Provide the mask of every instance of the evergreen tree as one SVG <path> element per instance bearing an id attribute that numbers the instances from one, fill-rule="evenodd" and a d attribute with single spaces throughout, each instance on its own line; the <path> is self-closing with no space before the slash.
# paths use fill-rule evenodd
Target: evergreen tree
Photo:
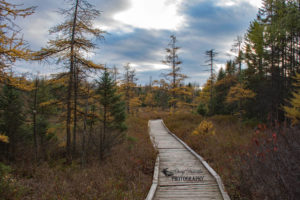
<path id="1" fill-rule="evenodd" d="M 207 109 L 206 105 L 202 103 L 200 103 L 197 108 L 197 113 L 203 116 L 206 116 L 207 112 L 208 112 Z"/>
<path id="2" fill-rule="evenodd" d="M 51 139 L 55 138 L 55 133 L 51 131 L 51 125 L 48 119 L 56 114 L 57 108 L 57 99 L 55 99 L 51 91 L 53 88 L 51 85 L 51 80 L 47 80 L 44 78 L 36 77 L 34 81 L 35 89 L 31 91 L 30 96 L 29 102 L 32 106 L 31 107 L 31 112 L 33 116 L 33 126 L 35 149 L 36 159 L 42 158 L 47 159 L 47 149 L 48 143 Z"/>
<path id="3" fill-rule="evenodd" d="M 217 81 L 219 81 L 226 77 L 226 74 L 223 68 L 221 67 L 218 73 L 217 77 Z"/>
<path id="4" fill-rule="evenodd" d="M 289 98 L 291 94 L 292 82 L 292 77 L 299 69 L 299 41 L 299 35 L 300 31 L 299 27 L 300 19 L 299 1 L 294 0 L 290 1 L 278 0 L 263 0 L 263 6 L 258 12 L 257 19 L 252 22 L 246 35 L 245 61 L 248 67 L 245 71 L 244 75 L 245 83 L 245 87 L 253 91 L 257 94 L 256 98 L 257 102 L 247 107 L 249 117 L 256 117 L 260 119 L 265 119 L 269 115 L 272 121 L 277 120 L 281 121 L 285 120 L 283 108 L 286 103 L 285 99 Z"/>
<path id="5" fill-rule="evenodd" d="M 235 75 L 236 69 L 234 62 L 232 60 L 228 60 L 230 61 L 227 61 L 225 69 L 226 75 L 231 75 L 231 76 Z"/>
<path id="6" fill-rule="evenodd" d="M 226 97 L 231 87 L 235 85 L 238 81 L 236 75 L 231 75 L 231 72 L 226 75 L 226 72 L 221 68 L 218 74 L 218 77 L 216 82 L 214 85 L 215 94 L 214 97 L 214 101 L 213 101 L 215 105 L 214 104 L 215 109 L 214 114 L 230 114 L 234 109 L 234 107 L 226 103 Z M 231 71 L 228 66 L 229 71 Z M 230 64 L 226 65 L 229 66 L 230 66 Z"/>
<path id="7" fill-rule="evenodd" d="M 199 95 L 198 100 L 199 104 L 202 104 L 207 106 L 207 115 L 211 115 L 215 113 L 210 109 L 214 106 L 210 106 L 213 104 L 214 99 L 211 99 L 211 92 L 212 88 L 213 90 L 216 89 L 212 86 L 212 82 L 211 79 L 208 79 L 204 85 Z M 214 91 L 213 92 L 214 94 Z"/>
<path id="8" fill-rule="evenodd" d="M 1 151 L 3 155 L 7 158 L 11 160 L 15 159 L 16 148 L 17 142 L 21 140 L 22 134 L 22 126 L 24 123 L 25 118 L 23 112 L 23 106 L 24 104 L 21 97 L 21 92 L 14 87 L 9 84 L 5 84 L 0 95 L 0 133 L 8 137 L 9 143 L 4 144 L 1 147 Z"/>
<path id="9" fill-rule="evenodd" d="M 114 81 L 112 77 L 106 68 L 100 79 L 97 83 L 98 83 L 97 93 L 100 97 L 99 98 L 100 106 L 101 104 L 100 120 L 102 123 L 102 129 L 100 132 L 100 147 L 99 156 L 102 161 L 104 157 L 105 152 L 110 150 L 112 146 L 121 141 L 123 136 L 122 132 L 126 129 L 125 120 L 126 119 L 125 112 L 125 103 L 121 99 L 121 95 L 117 94 L 117 89 Z"/>

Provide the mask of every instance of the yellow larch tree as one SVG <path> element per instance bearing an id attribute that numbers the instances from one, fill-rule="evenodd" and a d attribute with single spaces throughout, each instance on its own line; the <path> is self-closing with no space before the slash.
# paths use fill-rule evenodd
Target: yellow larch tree
<path id="1" fill-rule="evenodd" d="M 255 98 L 256 94 L 251 90 L 245 88 L 243 84 L 239 83 L 234 86 L 231 87 L 227 95 L 226 99 L 226 103 L 230 104 L 235 103 L 239 104 L 238 105 L 239 114 L 241 117 L 242 113 L 242 108 L 241 108 L 244 101 L 247 100 Z"/>
<path id="2" fill-rule="evenodd" d="M 76 128 L 78 81 L 79 73 L 85 71 L 89 71 L 97 69 L 104 69 L 103 65 L 98 65 L 87 59 L 86 60 L 86 55 L 92 52 L 96 47 L 96 45 L 91 38 L 102 39 L 105 32 L 97 28 L 93 27 L 93 22 L 100 14 L 99 10 L 94 9 L 93 5 L 89 4 L 87 0 L 74 0 L 70 2 L 70 8 L 60 10 L 61 14 L 64 15 L 66 20 L 62 23 L 50 29 L 50 34 L 56 34 L 56 38 L 48 41 L 48 47 L 42 49 L 35 54 L 35 59 L 39 60 L 51 57 L 56 59 L 58 63 L 63 63 L 66 67 L 68 71 L 67 75 L 68 77 L 68 86 L 66 101 L 67 108 L 66 125 L 67 147 L 66 146 L 68 164 L 71 162 L 71 127 L 72 109 L 73 111 L 74 121 L 73 132 L 73 151 L 75 151 L 76 141 Z M 73 105 L 72 104 L 72 97 L 74 98 Z"/>
<path id="3" fill-rule="evenodd" d="M 289 102 L 290 102 L 291 106 L 285 106 L 284 109 L 286 113 L 286 116 L 290 118 L 291 119 L 293 124 L 298 124 L 300 120 L 300 73 L 297 73 L 295 77 L 295 81 L 297 81 L 292 85 L 297 88 L 298 88 L 293 94 L 293 98 L 291 98 Z"/>
<path id="4" fill-rule="evenodd" d="M 28 46 L 22 37 L 20 33 L 20 29 L 14 22 L 14 20 L 20 17 L 24 18 L 34 13 L 35 7 L 21 8 L 21 5 L 10 3 L 5 0 L 1 0 L 0 3 L 0 83 L 4 83 L 4 82 L 12 84 L 16 82 L 13 77 L 9 75 L 8 70 L 17 60 L 29 60 L 31 57 L 31 52 L 28 48 Z"/>
<path id="5" fill-rule="evenodd" d="M 144 102 L 146 105 L 147 106 L 151 108 L 152 110 L 155 105 L 155 102 L 154 95 L 152 91 L 150 91 L 146 94 Z"/>

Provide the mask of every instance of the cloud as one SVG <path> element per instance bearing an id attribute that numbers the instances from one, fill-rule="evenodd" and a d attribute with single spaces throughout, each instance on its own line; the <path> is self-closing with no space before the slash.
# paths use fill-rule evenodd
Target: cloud
<path id="1" fill-rule="evenodd" d="M 155 0 L 147 1 L 135 0 L 131 0 L 132 5 L 129 9 L 114 15 L 113 19 L 132 26 L 134 27 L 148 29 L 158 29 L 175 30 L 181 26 L 185 18 L 177 12 L 177 9 L 180 4 L 181 0 L 170 1 L 166 0 Z"/>
<path id="2" fill-rule="evenodd" d="M 251 4 L 253 6 L 258 8 L 261 7 L 262 3 L 262 0 L 220 0 L 216 1 L 216 4 L 220 6 L 234 6 L 244 2 Z"/>
<path id="3" fill-rule="evenodd" d="M 165 49 L 169 42 L 169 35 L 176 34 L 178 41 L 178 45 L 182 48 L 179 52 L 179 57 L 183 62 L 181 71 L 190 77 L 187 82 L 198 82 L 203 84 L 209 76 L 204 65 L 206 59 L 204 55 L 205 51 L 210 49 L 214 49 L 219 52 L 216 63 L 216 68 L 219 68 L 228 58 L 227 54 L 231 47 L 235 38 L 239 35 L 244 35 L 248 27 L 251 20 L 255 18 L 260 1 L 256 0 L 191 0 L 187 1 L 181 0 L 154 0 L 150 1 L 142 0 L 91 0 L 89 2 L 95 5 L 102 12 L 100 17 L 96 19 L 95 26 L 107 30 L 109 34 L 105 34 L 105 40 L 98 43 L 99 49 L 95 50 L 91 57 L 95 62 L 105 64 L 109 66 L 117 65 L 120 68 L 128 62 L 132 63 L 138 75 L 139 83 L 148 83 L 151 75 L 153 80 L 162 78 L 160 74 L 168 68 L 161 63 L 165 55 Z M 48 32 L 49 28 L 63 21 L 63 17 L 56 13 L 57 8 L 66 6 L 61 4 L 62 0 L 27 0 L 25 6 L 38 5 L 38 7 L 35 14 L 27 18 L 18 20 L 18 24 L 23 28 L 24 37 L 30 44 L 32 48 L 36 50 L 44 46 L 49 38 Z M 40 69 L 37 64 L 25 63 L 18 63 L 18 66 L 27 66 L 22 68 L 23 71 L 29 70 L 31 65 L 34 70 Z M 46 71 L 51 71 L 48 66 L 44 66 Z"/>
<path id="4" fill-rule="evenodd" d="M 45 46 L 47 42 L 51 36 L 49 36 L 49 29 L 54 26 L 64 21 L 64 17 L 57 12 L 61 8 L 66 8 L 70 7 L 69 0 L 28 0 L 23 3 L 23 7 L 37 6 L 34 14 L 25 18 L 18 18 L 16 22 L 23 30 L 24 35 L 24 39 L 30 42 L 30 46 L 35 50 L 37 50 Z M 118 22 L 113 19 L 114 14 L 126 9 L 130 6 L 129 0 L 112 0 L 108 1 L 104 0 L 91 0 L 88 2 L 95 6 L 96 9 L 101 11 L 101 14 L 99 18 L 97 18 L 94 25 L 98 28 L 104 29 L 109 31 L 111 30 L 115 31 L 123 29 L 123 30 L 130 29 L 130 27 L 125 25 Z"/>
<path id="5" fill-rule="evenodd" d="M 257 7 L 253 6 L 249 2 L 241 1 L 231 6 L 223 6 L 217 3 L 217 1 L 190 1 L 181 8 L 181 12 L 184 13 L 187 23 L 184 29 L 177 33 L 178 40 L 183 50 L 181 57 L 183 61 L 182 68 L 185 73 L 191 77 L 188 81 L 197 81 L 203 84 L 207 80 L 197 74 L 200 72 L 203 73 L 210 67 L 204 65 L 207 59 L 204 55 L 206 50 L 215 49 L 218 53 L 216 60 L 216 71 L 221 66 L 220 64 L 225 63 L 227 59 L 230 59 L 227 54 L 233 43 L 235 38 L 239 35 L 243 36 L 248 28 L 250 22 L 255 16 L 257 11 Z"/>

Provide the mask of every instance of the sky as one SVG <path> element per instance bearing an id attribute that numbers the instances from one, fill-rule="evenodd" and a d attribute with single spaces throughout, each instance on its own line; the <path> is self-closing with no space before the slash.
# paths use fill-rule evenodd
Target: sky
<path id="1" fill-rule="evenodd" d="M 89 0 L 101 14 L 94 22 L 94 26 L 106 31 L 105 39 L 97 42 L 98 48 L 86 56 L 95 62 L 101 64 L 105 64 L 109 67 L 116 66 L 122 72 L 123 66 L 128 62 L 136 71 L 139 84 L 148 84 L 151 76 L 153 80 L 163 79 L 162 73 L 166 73 L 170 67 L 160 62 L 166 57 L 165 48 L 169 45 L 170 35 L 176 35 L 180 49 L 178 53 L 179 58 L 182 62 L 181 66 L 182 72 L 188 76 L 185 82 L 204 84 L 209 76 L 208 67 L 205 63 L 205 51 L 215 49 L 218 53 L 215 64 L 216 72 L 228 60 L 233 58 L 235 54 L 230 51 L 236 38 L 245 34 L 251 21 L 255 19 L 258 9 L 261 5 L 261 0 L 108 0 Z M 60 8 L 68 8 L 68 4 L 62 0 L 27 0 L 23 2 L 24 6 L 37 6 L 35 13 L 27 18 L 17 19 L 17 23 L 22 29 L 23 36 L 32 50 L 38 50 L 47 45 L 47 41 L 51 38 L 48 31 L 52 27 L 63 22 L 64 18 L 56 11 Z M 21 73 L 27 72 L 31 73 L 52 74 L 64 68 L 53 63 L 21 62 L 16 62 L 15 71 Z M 11 1 L 20 4 L 19 0 Z"/>

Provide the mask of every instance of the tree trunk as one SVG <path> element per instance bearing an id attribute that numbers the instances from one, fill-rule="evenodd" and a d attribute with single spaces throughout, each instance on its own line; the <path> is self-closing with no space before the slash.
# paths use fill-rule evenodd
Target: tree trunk
<path id="1" fill-rule="evenodd" d="M 66 146 L 67 153 L 66 157 L 67 159 L 67 163 L 70 164 L 71 164 L 72 160 L 71 149 L 71 102 L 73 85 L 74 61 L 74 51 L 75 35 L 75 31 L 77 20 L 77 16 L 79 0 L 76 0 L 76 4 L 75 6 L 72 31 L 71 40 L 70 64 L 69 77 L 68 91 L 67 98 L 67 120 L 66 124 L 67 136 L 67 148 Z"/>
<path id="2" fill-rule="evenodd" d="M 33 112 L 33 129 L 34 135 L 33 133 L 34 138 L 34 142 L 35 154 L 35 161 L 39 160 L 38 159 L 38 151 L 37 134 L 36 118 L 37 112 L 37 100 L 38 84 L 38 78 L 36 78 L 35 83 L 34 99 Z"/>
<path id="3" fill-rule="evenodd" d="M 81 162 L 81 166 L 84 167 L 86 163 L 86 149 L 85 144 L 87 132 L 87 119 L 88 105 L 89 91 L 89 87 L 88 85 L 88 90 L 86 100 L 86 102 L 84 116 L 84 123 L 82 139 L 82 147 Z"/>
<path id="4" fill-rule="evenodd" d="M 102 146 L 100 146 L 100 160 L 103 160 L 104 156 L 105 144 L 106 131 L 107 127 L 107 105 L 103 105 L 104 112 L 103 115 L 103 131 L 101 136 L 102 142 Z M 104 98 L 107 98 L 107 87 L 105 82 L 104 93 Z"/>
<path id="5" fill-rule="evenodd" d="M 73 114 L 74 118 L 73 123 L 73 155 L 77 154 L 76 153 L 76 143 L 77 127 L 77 106 L 78 90 L 78 69 L 76 65 L 76 63 L 75 62 L 74 69 L 74 109 Z"/>

